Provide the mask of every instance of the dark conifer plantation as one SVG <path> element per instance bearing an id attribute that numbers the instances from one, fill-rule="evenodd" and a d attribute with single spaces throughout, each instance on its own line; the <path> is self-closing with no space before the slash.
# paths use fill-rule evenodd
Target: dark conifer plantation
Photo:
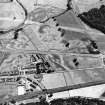
<path id="1" fill-rule="evenodd" d="M 105 101 L 101 100 L 97 98 L 90 98 L 78 96 L 79 97 L 72 97 L 64 99 L 63 98 L 55 99 L 51 101 L 48 103 L 46 100 L 44 101 L 34 103 L 20 104 L 21 105 L 105 105 Z"/>
<path id="2" fill-rule="evenodd" d="M 78 16 L 81 20 L 92 28 L 94 28 L 104 33 L 105 35 L 105 5 L 100 5 L 102 6 L 98 9 L 99 8 L 94 8 L 88 11 L 89 12 L 84 12 L 78 15 Z"/>

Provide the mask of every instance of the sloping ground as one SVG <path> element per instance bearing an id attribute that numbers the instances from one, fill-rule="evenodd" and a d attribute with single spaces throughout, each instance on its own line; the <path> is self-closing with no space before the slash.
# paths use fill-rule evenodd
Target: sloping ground
<path id="1" fill-rule="evenodd" d="M 16 83 L 12 83 L 11 85 L 9 84 L 10 85 L 3 83 L 5 84 L 0 84 L 0 99 L 4 99 L 9 97 L 10 96 L 16 96 L 18 94 L 17 89 Z"/>
<path id="2" fill-rule="evenodd" d="M 84 12 L 85 12 L 89 10 L 90 9 L 94 8 L 95 7 L 99 8 L 99 7 L 101 4 L 101 0 L 75 0 L 71 1 L 74 2 L 72 4 L 74 8 L 75 9 L 79 9 L 75 11 Z M 74 6 L 77 5 L 77 8 Z"/>
<path id="3" fill-rule="evenodd" d="M 71 27 L 78 28 L 82 28 L 83 30 L 83 27 L 80 22 L 78 18 L 77 20 L 77 18 L 73 13 L 72 11 L 67 11 L 69 12 L 66 12 L 63 14 L 57 17 L 56 18 L 58 22 L 59 24 L 60 22 L 60 26 Z"/>
<path id="4" fill-rule="evenodd" d="M 89 38 L 90 36 L 88 34 L 74 31 L 65 30 L 65 34 L 64 37 L 67 41 L 76 40 L 81 40 L 83 38 Z"/>
<path id="5" fill-rule="evenodd" d="M 9 54 L 10 53 L 0 52 L 0 66 L 2 64 L 4 60 L 8 58 Z"/>

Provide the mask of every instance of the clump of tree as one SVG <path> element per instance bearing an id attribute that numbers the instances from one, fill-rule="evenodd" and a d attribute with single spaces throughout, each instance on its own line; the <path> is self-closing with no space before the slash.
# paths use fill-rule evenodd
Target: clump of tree
<path id="1" fill-rule="evenodd" d="M 82 38 L 81 41 L 83 41 L 86 46 L 87 49 L 90 54 L 100 54 L 100 52 L 97 44 L 96 41 L 89 38 Z"/>

